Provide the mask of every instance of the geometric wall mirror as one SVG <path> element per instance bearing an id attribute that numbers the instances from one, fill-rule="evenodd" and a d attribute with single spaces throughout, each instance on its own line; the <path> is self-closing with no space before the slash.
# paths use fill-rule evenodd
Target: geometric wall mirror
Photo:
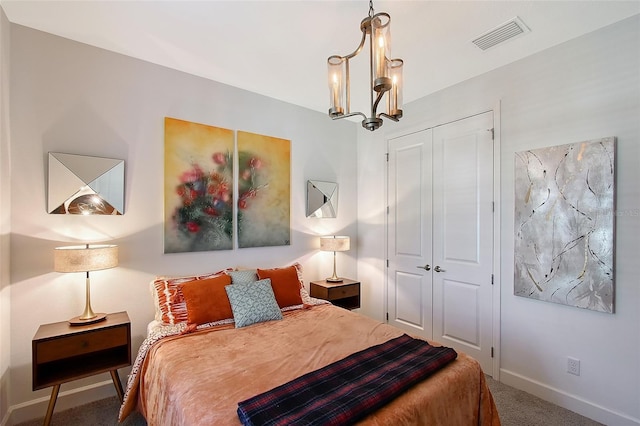
<path id="1" fill-rule="evenodd" d="M 106 215 L 122 215 L 124 211 L 124 160 L 50 152 L 48 160 L 48 176 L 47 211 L 51 214 Z"/>
<path id="2" fill-rule="evenodd" d="M 337 215 L 338 203 L 338 183 L 310 180 L 307 183 L 307 206 L 306 215 L 307 217 L 330 218 L 335 218 Z"/>

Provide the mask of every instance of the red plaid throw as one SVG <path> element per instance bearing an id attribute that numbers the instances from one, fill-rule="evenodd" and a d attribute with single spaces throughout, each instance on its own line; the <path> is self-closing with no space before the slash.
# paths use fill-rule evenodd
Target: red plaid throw
<path id="1" fill-rule="evenodd" d="M 455 350 L 445 347 L 433 347 L 426 342 L 405 335 L 353 354 L 345 358 L 238 404 L 238 416 L 244 425 L 260 426 L 267 425 L 345 425 L 352 424 L 381 407 L 418 382 L 429 376 L 457 357 Z"/>

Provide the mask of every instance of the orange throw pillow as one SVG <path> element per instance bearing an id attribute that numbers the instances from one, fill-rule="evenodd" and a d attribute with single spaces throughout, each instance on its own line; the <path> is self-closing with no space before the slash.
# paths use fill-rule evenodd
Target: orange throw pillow
<path id="1" fill-rule="evenodd" d="M 293 266 L 284 268 L 264 269 L 257 269 L 257 274 L 260 280 L 270 278 L 274 294 L 280 308 L 283 308 L 294 305 L 299 305 L 303 303 L 300 293 L 301 283 L 298 277 L 297 269 Z"/>
<path id="2" fill-rule="evenodd" d="M 154 293 L 155 293 L 154 302 L 156 305 L 156 320 L 161 321 L 166 324 L 176 324 L 188 321 L 187 314 L 186 305 L 180 288 L 180 284 L 196 280 L 202 280 L 215 277 L 226 273 L 232 269 L 228 268 L 217 272 L 198 276 L 172 277 L 156 277 L 153 283 Z"/>
<path id="3" fill-rule="evenodd" d="M 188 323 L 198 325 L 221 320 L 233 318 L 232 309 L 224 286 L 231 285 L 231 277 L 227 275 L 221 275 L 217 277 L 187 282 L 179 285 L 186 303 Z"/>

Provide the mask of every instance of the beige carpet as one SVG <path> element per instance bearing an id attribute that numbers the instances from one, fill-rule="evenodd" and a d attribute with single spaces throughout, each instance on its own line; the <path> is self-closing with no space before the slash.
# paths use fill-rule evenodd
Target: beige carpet
<path id="1" fill-rule="evenodd" d="M 550 403 L 530 394 L 498 382 L 487 376 L 487 382 L 495 401 L 501 420 L 502 426 L 596 426 L 602 424 Z"/>
<path id="2" fill-rule="evenodd" d="M 495 400 L 501 420 L 503 426 L 595 426 L 601 424 L 570 411 L 554 405 L 527 393 L 495 381 L 487 376 L 487 381 Z M 52 426 L 113 426 L 118 425 L 117 419 L 119 404 L 115 396 L 68 410 L 53 413 Z M 122 426 L 147 426 L 146 422 L 142 416 L 137 413 L 128 417 Z M 41 426 L 43 418 L 23 423 L 15 426 Z"/>

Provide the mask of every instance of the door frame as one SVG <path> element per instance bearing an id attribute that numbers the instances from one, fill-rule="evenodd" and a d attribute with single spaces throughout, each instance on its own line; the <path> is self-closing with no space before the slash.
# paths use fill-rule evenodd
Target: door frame
<path id="1" fill-rule="evenodd" d="M 500 321 L 501 313 L 500 298 L 502 285 L 500 256 L 501 250 L 501 202 L 500 197 L 501 161 L 501 103 L 499 99 L 491 106 L 472 113 L 467 113 L 462 116 L 449 116 L 430 120 L 395 131 L 384 135 L 386 155 L 388 160 L 389 146 L 389 140 L 450 123 L 481 114 L 492 111 L 494 120 L 493 178 L 493 196 L 494 202 L 493 229 L 493 266 L 494 284 L 492 290 L 492 336 L 493 358 L 493 379 L 500 381 Z M 384 280 L 383 307 L 382 318 L 387 318 L 389 281 L 388 276 L 388 269 L 385 269 Z M 385 165 L 385 200 L 388 210 L 389 192 L 389 170 L 387 161 Z M 389 259 L 388 246 L 389 218 L 387 213 L 385 217 L 385 258 Z"/>

